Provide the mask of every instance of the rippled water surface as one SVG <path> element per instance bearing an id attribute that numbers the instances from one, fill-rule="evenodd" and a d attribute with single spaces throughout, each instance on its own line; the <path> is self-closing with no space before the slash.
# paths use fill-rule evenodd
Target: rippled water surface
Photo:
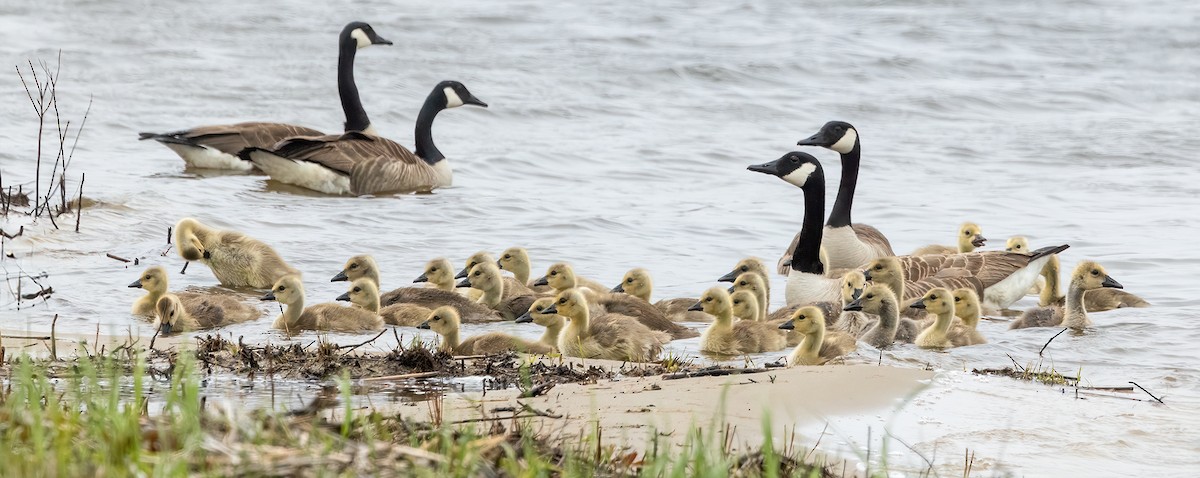
<path id="1" fill-rule="evenodd" d="M 6 242 L 6 274 L 47 272 L 56 293 L 50 302 L 18 310 L 10 290 L 1 293 L 3 331 L 46 331 L 56 313 L 60 332 L 148 333 L 146 324 L 126 312 L 139 291 L 124 288 L 140 271 L 104 256 L 108 253 L 169 267 L 173 289 L 214 286 L 214 277 L 200 265 L 179 276 L 182 259 L 165 252 L 166 229 L 183 215 L 265 239 L 305 274 L 310 303 L 334 299 L 346 284 L 328 282 L 352 253 L 373 253 L 381 265 L 385 289 L 408 284 L 431 257 L 446 256 L 458 264 L 475 251 L 527 246 L 540 273 L 551 261 L 569 260 L 582 275 L 613 284 L 631 266 L 653 271 L 659 297 L 697 296 L 741 257 L 757 254 L 772 263 L 799 227 L 803 207 L 798 190 L 774 178 L 744 171 L 746 165 L 776 158 L 831 118 L 850 121 L 861 131 L 864 157 L 853 217 L 884 230 L 899 253 L 933 242 L 951 243 L 959 222 L 978 221 L 995 249 L 1010 235 L 1027 235 L 1035 245 L 1070 243 L 1063 266 L 1091 258 L 1156 307 L 1095 314 L 1096 326 L 1081 336 L 1063 335 L 1048 347 L 1047 358 L 1095 385 L 1140 384 L 1166 398 L 1166 407 L 1110 397 L 1076 400 L 1047 388 L 962 373 L 1032 359 L 1055 329 L 1008 332 L 1003 322 L 982 325 L 992 343 L 940 354 L 903 348 L 884 354 L 882 361 L 942 369 L 934 385 L 892 421 L 915 449 L 959 456 L 965 446 L 985 456 L 984 468 L 1030 475 L 1070 469 L 1086 474 L 1196 471 L 1200 466 L 1200 374 L 1196 370 L 1200 294 L 1193 241 L 1198 228 L 1200 89 L 1200 12 L 1191 1 L 975 2 L 658 2 L 653 9 L 634 2 L 293 2 L 285 7 L 218 0 L 206 2 L 59 1 L 0 5 L 0 55 L 10 66 L 63 52 L 62 100 L 66 117 L 81 118 L 89 94 L 96 99 L 71 170 L 88 174 L 83 194 L 101 203 L 84 214 L 80 232 L 50 232 Z M 437 80 L 458 79 L 492 107 L 449 110 L 438 118 L 434 135 L 456 170 L 455 186 L 430 195 L 365 198 L 315 197 L 252 175 L 208 175 L 184 170 L 182 161 L 161 145 L 136 141 L 136 133 L 246 120 L 284 121 L 337 131 L 342 120 L 335 89 L 336 35 L 345 21 L 366 20 L 396 45 L 359 51 L 356 75 L 366 108 L 380 133 L 409 144 L 418 107 Z M 35 126 L 19 81 L 12 72 L 0 75 L 0 166 L 4 184 L 31 181 Z M 266 319 L 227 330 L 248 340 L 283 341 Z M 834 152 L 816 150 L 831 179 L 841 170 Z M 488 326 L 536 337 L 537 326 Z M 696 339 L 671 344 L 676 352 L 695 353 Z M 879 361 L 876 352 L 863 348 L 854 360 Z"/>

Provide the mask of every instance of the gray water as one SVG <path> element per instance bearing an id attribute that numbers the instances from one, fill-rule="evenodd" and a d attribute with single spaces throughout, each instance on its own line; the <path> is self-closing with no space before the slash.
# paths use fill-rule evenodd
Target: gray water
<path id="1" fill-rule="evenodd" d="M 899 253 L 930 243 L 951 243 L 959 222 L 981 223 L 993 249 L 1019 233 L 1038 245 L 1069 243 L 1064 269 L 1083 259 L 1099 260 L 1114 278 L 1156 306 L 1095 314 L 1096 326 L 1083 335 L 1058 337 L 1047 350 L 1059 370 L 1079 370 L 1092 385 L 1140 384 L 1166 398 L 1166 406 L 1109 398 L 1078 400 L 1047 387 L 963 372 L 1031 360 L 1055 329 L 1008 332 L 1003 322 L 982 325 L 991 344 L 937 353 L 903 348 L 884 354 L 884 362 L 939 369 L 934 385 L 899 413 L 842 419 L 847 440 L 822 442 L 835 451 L 863 452 L 866 430 L 891 420 L 894 433 L 925 454 L 956 457 L 969 447 L 986 460 L 976 471 L 1025 475 L 1195 472 L 1200 469 L 1200 386 L 1193 320 L 1200 306 L 1194 247 L 1200 175 L 1191 161 L 1200 147 L 1194 128 L 1200 123 L 1200 12 L 1191 1 L 949 2 L 658 2 L 655 7 L 587 2 L 297 2 L 281 7 L 219 0 L 196 3 L 67 1 L 0 3 L 0 55 L 10 66 L 63 52 L 62 97 L 65 117 L 80 118 L 91 94 L 96 100 L 70 174 L 87 173 L 84 195 L 101 202 L 83 215 L 81 232 L 54 232 L 44 219 L 33 228 L 43 232 L 6 243 L 5 273 L 46 271 L 57 294 L 48 302 L 17 311 L 11 291 L 0 293 L 4 332 L 47 331 L 55 313 L 59 332 L 149 333 L 146 323 L 126 313 L 140 291 L 125 289 L 144 265 L 166 265 L 175 290 L 216 285 L 210 273 L 198 265 L 179 276 L 182 259 L 165 251 L 166 228 L 186 215 L 265 240 L 304 273 L 310 302 L 332 300 L 346 284 L 327 282 L 350 254 L 372 253 L 383 267 L 385 288 L 407 285 L 430 257 L 445 256 L 459 264 L 474 251 L 528 246 L 538 273 L 555 260 L 569 261 L 585 276 L 613 284 L 631 266 L 653 271 L 659 297 L 697 296 L 744 255 L 758 255 L 773 263 L 801 222 L 800 191 L 774 178 L 745 171 L 746 165 L 775 159 L 832 118 L 857 125 L 865 151 L 853 218 L 884 230 Z M 458 79 L 492 107 L 451 109 L 438 117 L 434 135 L 456 171 L 455 186 L 430 195 L 371 198 L 315 197 L 253 175 L 205 175 L 183 169 L 182 161 L 161 145 L 136 141 L 136 133 L 249 120 L 283 121 L 337 131 L 342 120 L 335 89 L 336 34 L 347 21 L 362 19 L 396 44 L 358 52 L 357 83 L 378 132 L 409 145 L 418 107 L 437 80 Z M 0 167 L 6 184 L 31 180 L 35 127 L 20 82 L 12 72 L 0 75 Z M 223 331 L 252 341 L 285 341 L 265 319 Z M 835 152 L 808 150 L 822 160 L 830 179 L 841 171 Z M 674 352 L 695 355 L 695 339 L 670 344 Z M 143 258 L 137 268 L 109 259 L 104 253 Z M 536 337 L 537 326 L 488 326 Z M 863 348 L 852 361 L 878 361 L 876 352 Z M 775 300 L 782 301 L 783 277 L 774 277 Z M 10 217 L 6 232 L 28 221 Z"/>

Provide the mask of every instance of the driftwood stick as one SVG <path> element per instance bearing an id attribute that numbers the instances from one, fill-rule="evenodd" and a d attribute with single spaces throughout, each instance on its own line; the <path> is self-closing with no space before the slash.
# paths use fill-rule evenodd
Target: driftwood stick
<path id="1" fill-rule="evenodd" d="M 51 360 L 58 361 L 57 353 L 57 349 L 56 330 L 56 325 L 59 315 L 56 313 L 52 321 L 52 325 L 50 343 Z"/>
<path id="2" fill-rule="evenodd" d="M 186 274 L 186 268 L 187 270 L 189 263 L 190 265 L 190 261 L 185 261 L 185 263 L 183 267 L 180 272 L 181 276 L 182 275 Z"/>
<path id="3" fill-rule="evenodd" d="M 528 398 L 541 396 L 556 386 L 556 382 L 549 382 L 540 384 L 522 393 L 519 398 Z"/>
<path id="4" fill-rule="evenodd" d="M 362 346 L 373 342 L 380 337 L 386 332 L 386 329 L 380 331 L 377 335 L 370 339 L 356 345 L 349 345 L 339 346 L 338 349 L 347 349 L 348 347 L 347 353 L 348 353 Z"/>
<path id="5" fill-rule="evenodd" d="M 1161 404 L 1166 404 L 1161 399 L 1150 392 L 1135 382 L 1130 381 L 1129 383 L 1135 386 L 1140 389 L 1156 401 Z"/>
<path id="6" fill-rule="evenodd" d="M 1050 343 L 1060 335 L 1069 329 L 1064 328 L 1048 340 L 1039 351 L 1039 357 L 1041 357 L 1044 351 Z"/>
<path id="7" fill-rule="evenodd" d="M 661 377 L 665 380 L 670 380 L 688 378 L 712 376 L 723 376 L 741 374 L 749 374 L 765 372 L 769 370 L 765 368 L 758 368 L 756 369 L 713 369 L 690 372 L 681 372 L 670 374 L 665 374 Z"/>
<path id="8" fill-rule="evenodd" d="M 82 203 L 82 192 L 84 183 L 86 176 L 85 172 L 81 176 L 81 181 L 79 186 L 79 190 L 77 202 L 75 232 L 79 233 L 80 226 Z"/>
<path id="9" fill-rule="evenodd" d="M 21 340 L 50 340 L 53 338 L 50 336 L 35 336 L 13 335 L 0 335 L 0 338 L 16 339 Z"/>
<path id="10" fill-rule="evenodd" d="M 124 263 L 128 263 L 132 262 L 131 260 L 115 255 L 111 253 L 105 253 L 108 258 L 116 260 Z"/>

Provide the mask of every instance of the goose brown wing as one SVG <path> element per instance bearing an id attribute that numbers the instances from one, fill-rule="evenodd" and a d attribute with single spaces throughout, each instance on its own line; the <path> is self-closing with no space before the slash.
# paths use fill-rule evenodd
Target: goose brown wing
<path id="1" fill-rule="evenodd" d="M 340 135 L 290 138 L 275 145 L 275 154 L 293 160 L 312 162 L 346 175 L 350 177 L 352 191 L 357 194 L 370 194 L 384 192 L 406 192 L 430 190 L 438 185 L 438 177 L 435 170 L 406 147 L 388 139 L 357 132 L 351 132 Z"/>
<path id="2" fill-rule="evenodd" d="M 235 155 L 243 149 L 251 147 L 268 148 L 287 138 L 295 136 L 320 136 L 322 132 L 309 128 L 281 123 L 251 122 L 228 125 L 203 126 L 172 134 L 172 135 L 199 145 L 207 146 L 228 154 Z"/>
<path id="3" fill-rule="evenodd" d="M 1003 280 L 1013 273 L 1029 264 L 1033 256 L 1020 253 L 1003 251 L 985 251 L 968 253 L 913 256 L 899 256 L 907 281 L 914 282 L 933 277 L 938 277 L 942 270 L 957 269 L 962 270 L 958 274 L 968 275 L 979 280 L 984 288 L 989 287 Z"/>

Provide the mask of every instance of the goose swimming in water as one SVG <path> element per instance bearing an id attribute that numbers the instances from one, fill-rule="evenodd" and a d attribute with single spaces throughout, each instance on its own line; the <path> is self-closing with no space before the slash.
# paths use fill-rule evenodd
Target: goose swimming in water
<path id="1" fill-rule="evenodd" d="M 239 157 L 250 160 L 274 180 L 328 194 L 345 195 L 363 195 L 411 192 L 428 192 L 438 188 L 449 187 L 452 182 L 452 170 L 445 157 L 433 143 L 431 131 L 433 120 L 440 111 L 465 105 L 474 105 L 487 108 L 487 104 L 475 97 L 461 82 L 443 81 L 437 85 L 429 95 L 417 119 L 415 152 L 393 141 L 367 133 L 349 132 L 339 136 L 288 138 L 270 148 L 252 147 L 239 151 Z"/>
<path id="2" fill-rule="evenodd" d="M 268 288 L 284 276 L 299 275 L 298 271 L 286 263 L 273 248 L 260 241 L 238 232 L 219 230 L 207 226 L 192 218 L 183 218 L 175 225 L 173 231 L 175 248 L 181 257 L 187 261 L 197 261 L 209 267 L 221 284 L 230 287 Z"/>
<path id="3" fill-rule="evenodd" d="M 1077 265 L 1072 274 L 1065 302 L 1065 308 L 1060 306 L 1040 307 L 1027 311 L 1010 324 L 1010 329 L 1061 326 L 1079 330 L 1092 325 L 1084 305 L 1086 292 L 1103 288 L 1124 288 L 1121 284 L 1108 275 L 1101 265 L 1092 261 L 1083 261 Z"/>
<path id="4" fill-rule="evenodd" d="M 973 252 L 976 248 L 983 247 L 986 243 L 986 239 L 982 234 L 981 228 L 977 224 L 970 222 L 965 222 L 960 226 L 957 238 L 957 245 L 953 247 L 941 245 L 931 245 L 922 247 L 914 251 L 911 255 L 916 256 L 930 254 L 948 254 Z"/>
<path id="5" fill-rule="evenodd" d="M 233 297 L 223 296 L 208 296 L 185 302 L 177 295 L 168 293 L 162 295 L 156 303 L 155 312 L 156 319 L 154 326 L 162 335 L 224 326 L 254 320 L 261 314 L 259 310 L 242 303 Z"/>
<path id="6" fill-rule="evenodd" d="M 384 321 L 378 314 L 356 306 L 344 307 L 334 303 L 323 303 L 305 307 L 305 294 L 301 280 L 296 276 L 286 276 L 277 281 L 270 291 L 260 299 L 266 301 L 277 301 L 285 305 L 285 310 L 275 321 L 272 327 L 293 335 L 304 330 L 329 331 L 355 333 L 376 331 L 383 329 Z"/>
<path id="7" fill-rule="evenodd" d="M 166 133 L 139 133 L 139 140 L 152 139 L 166 146 L 180 156 L 189 168 L 235 170 L 246 171 L 254 169 L 253 163 L 237 157 L 240 151 L 249 147 L 268 148 L 287 138 L 298 136 L 321 136 L 321 132 L 310 128 L 281 123 L 259 122 L 245 122 L 234 124 L 196 127 L 191 129 Z M 339 36 L 338 89 L 346 120 L 344 127 L 346 132 L 359 131 L 374 135 L 374 130 L 362 105 L 353 75 L 354 62 L 357 50 L 372 45 L 392 45 L 391 41 L 382 38 L 365 22 L 352 22 L 346 25 Z"/>

